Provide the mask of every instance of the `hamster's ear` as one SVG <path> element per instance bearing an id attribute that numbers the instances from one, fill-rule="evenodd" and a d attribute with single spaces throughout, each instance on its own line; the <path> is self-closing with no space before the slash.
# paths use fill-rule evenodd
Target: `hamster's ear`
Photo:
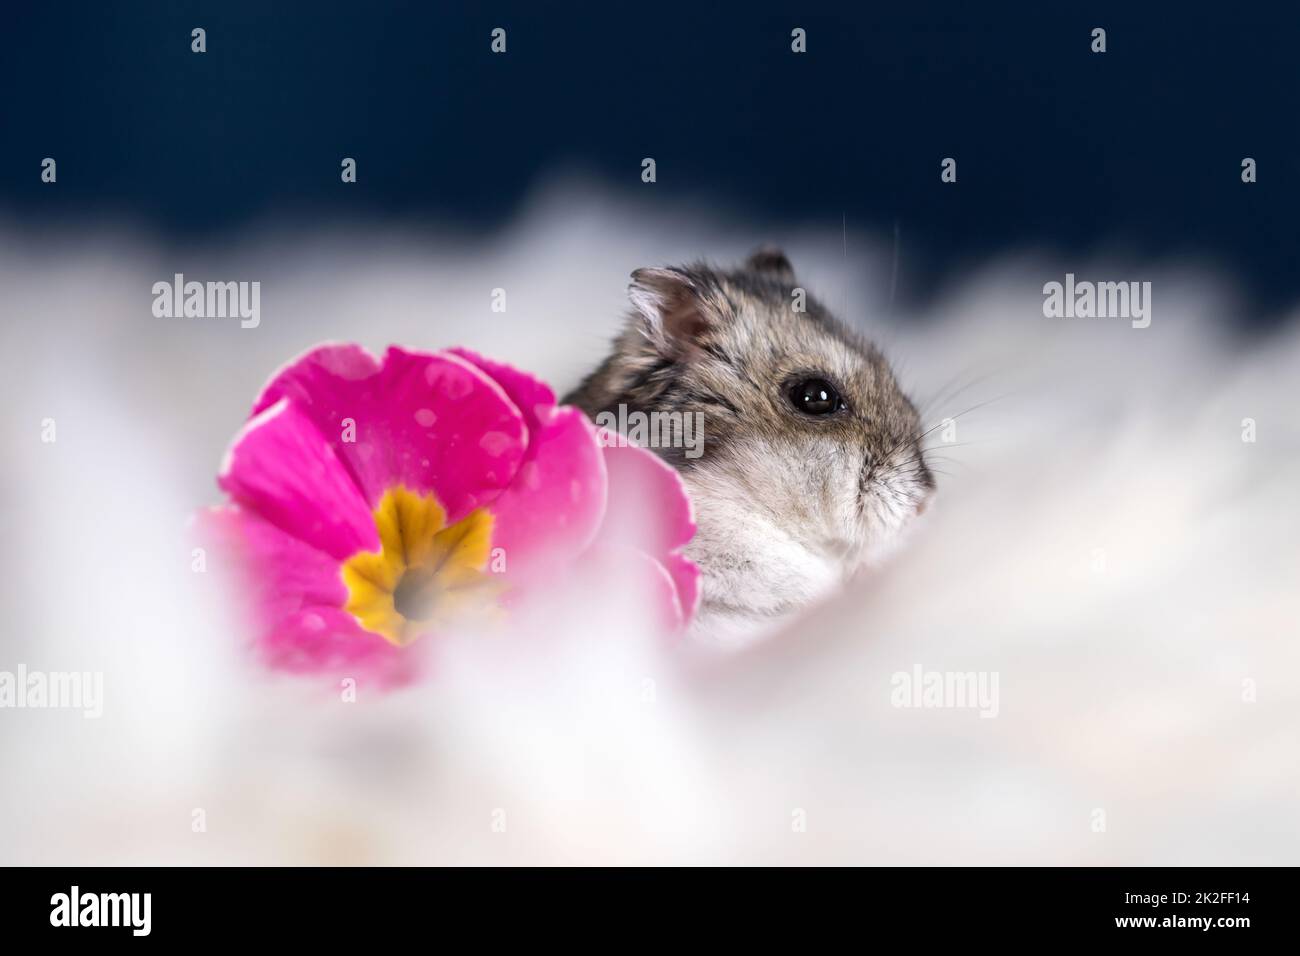
<path id="1" fill-rule="evenodd" d="M 783 251 L 774 246 L 765 245 L 754 251 L 746 261 L 746 268 L 750 271 L 786 281 L 792 281 L 794 277 L 794 270 Z"/>
<path id="2" fill-rule="evenodd" d="M 721 319 L 718 306 L 704 289 L 700 288 L 690 274 L 676 268 L 642 268 L 633 272 L 629 292 L 629 297 L 638 314 L 641 332 L 660 354 L 674 359 L 689 358 L 699 353 L 701 343 Z"/>

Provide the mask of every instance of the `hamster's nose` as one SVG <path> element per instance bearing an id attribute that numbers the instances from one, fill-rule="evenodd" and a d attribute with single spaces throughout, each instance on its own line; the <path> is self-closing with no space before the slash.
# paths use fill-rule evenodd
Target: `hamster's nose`
<path id="1" fill-rule="evenodd" d="M 928 508 L 933 496 L 932 494 L 927 494 L 915 505 L 915 512 L 918 517 L 924 514 Z"/>

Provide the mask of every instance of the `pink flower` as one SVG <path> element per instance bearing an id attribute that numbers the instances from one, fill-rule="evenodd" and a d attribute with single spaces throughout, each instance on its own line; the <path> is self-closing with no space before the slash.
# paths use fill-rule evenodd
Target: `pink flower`
<path id="1" fill-rule="evenodd" d="M 409 646 L 418 638 L 451 628 L 468 616 L 509 616 L 533 593 L 593 569 L 638 575 L 667 629 L 681 629 L 691 620 L 698 601 L 698 568 L 680 553 L 695 530 L 689 501 L 675 471 L 644 449 L 607 444 L 578 408 L 557 406 L 551 389 L 532 376 L 461 349 L 426 354 L 391 347 L 381 360 L 356 345 L 322 345 L 275 373 L 227 455 L 218 482 L 231 501 L 200 516 L 200 534 L 219 554 L 231 557 L 247 594 L 256 647 L 267 665 L 284 670 L 370 677 L 385 685 L 414 677 L 417 661 Z"/>

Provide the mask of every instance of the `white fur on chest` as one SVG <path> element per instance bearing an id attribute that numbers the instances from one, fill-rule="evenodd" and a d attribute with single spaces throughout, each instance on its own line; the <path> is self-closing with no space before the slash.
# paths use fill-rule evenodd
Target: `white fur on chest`
<path id="1" fill-rule="evenodd" d="M 702 568 L 702 600 L 699 614 L 692 630 L 693 636 L 730 645 L 745 644 L 761 636 L 797 610 L 831 591 L 845 577 L 845 561 L 815 548 L 763 516 L 746 503 L 701 493 L 692 487 L 698 530 L 686 553 Z"/>

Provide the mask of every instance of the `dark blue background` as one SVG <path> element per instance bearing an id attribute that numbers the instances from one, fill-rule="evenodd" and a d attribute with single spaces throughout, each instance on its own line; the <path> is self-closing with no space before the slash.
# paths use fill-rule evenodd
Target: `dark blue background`
<path id="1" fill-rule="evenodd" d="M 574 167 L 636 190 L 643 156 L 657 158 L 656 197 L 714 205 L 772 223 L 809 222 L 903 231 L 909 252 L 909 293 L 920 295 L 960 269 L 1010 249 L 1076 253 L 1117 249 L 1142 261 L 1168 254 L 1197 254 L 1232 271 L 1260 316 L 1300 296 L 1297 271 L 1300 158 L 1300 13 L 1264 5 L 1037 4 L 855 4 L 809 12 L 807 4 L 620 3 L 586 9 L 561 4 L 220 2 L 50 4 L 6 10 L 0 59 L 3 84 L 0 214 L 28 227 L 125 216 L 180 242 L 236 237 L 241 226 L 275 220 L 453 221 L 489 229 L 506 221 L 540 176 Z M 359 159 L 359 183 L 341 188 L 338 161 L 345 155 Z M 57 189 L 38 182 L 44 155 L 59 160 Z M 939 159 L 958 158 L 959 184 L 940 184 Z M 509 53 L 490 54 L 489 30 L 508 29 Z M 1089 53 L 1093 26 L 1108 28 L 1109 53 Z M 808 29 L 809 53 L 790 53 L 790 28 Z M 1240 183 L 1243 156 L 1259 160 L 1259 184 Z M 207 28 L 208 53 L 190 53 L 190 28 Z"/>

